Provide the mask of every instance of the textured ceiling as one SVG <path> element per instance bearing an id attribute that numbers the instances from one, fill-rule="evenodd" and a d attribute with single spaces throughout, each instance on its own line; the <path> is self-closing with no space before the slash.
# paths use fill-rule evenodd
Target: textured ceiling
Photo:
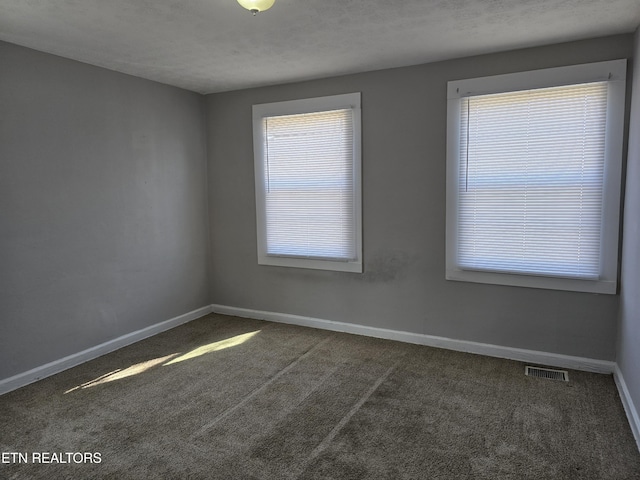
<path id="1" fill-rule="evenodd" d="M 209 93 L 422 63 L 445 59 L 634 31 L 640 23 L 640 0 L 277 0 L 273 8 L 254 17 L 234 0 L 0 0 L 0 39 L 17 44 L 203 93 Z"/>

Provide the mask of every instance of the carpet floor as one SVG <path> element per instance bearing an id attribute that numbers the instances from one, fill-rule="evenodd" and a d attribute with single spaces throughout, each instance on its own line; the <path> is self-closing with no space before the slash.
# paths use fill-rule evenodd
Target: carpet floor
<path id="1" fill-rule="evenodd" d="M 640 457 L 611 376 L 569 370 L 569 382 L 526 377 L 524 363 L 308 328 L 211 314 L 0 397 L 0 478 L 7 479 L 165 479 L 182 478 L 205 479 L 554 479 L 640 479 Z"/>

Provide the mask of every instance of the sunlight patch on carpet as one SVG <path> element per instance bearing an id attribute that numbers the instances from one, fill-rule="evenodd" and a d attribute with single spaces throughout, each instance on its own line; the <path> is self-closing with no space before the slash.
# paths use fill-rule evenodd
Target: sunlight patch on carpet
<path id="1" fill-rule="evenodd" d="M 63 393 L 66 394 L 80 389 L 84 389 L 107 383 L 136 375 L 137 375 L 146 371 L 169 360 L 180 353 L 174 353 L 172 354 L 132 365 L 124 370 L 118 369 L 103 375 L 95 379 L 77 386 L 66 391 Z"/>
<path id="2" fill-rule="evenodd" d="M 228 339 L 201 346 L 164 364 L 163 366 L 167 366 L 197 357 L 209 353 L 237 346 L 247 341 L 261 331 L 259 330 L 232 337 Z"/>

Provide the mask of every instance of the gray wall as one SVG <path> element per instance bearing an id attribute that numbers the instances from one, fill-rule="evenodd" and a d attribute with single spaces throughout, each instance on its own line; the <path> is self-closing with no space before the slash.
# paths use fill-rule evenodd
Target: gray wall
<path id="1" fill-rule="evenodd" d="M 212 95 L 205 98 L 185 91 L 5 43 L 0 43 L 0 344 L 0 380 L 211 303 L 303 315 L 358 324 L 594 358 L 614 359 L 618 297 L 444 281 L 446 84 L 448 80 L 632 56 L 633 36 L 626 35 L 315 81 Z M 363 109 L 364 275 L 257 266 L 251 123 L 251 104 L 356 91 L 362 92 Z M 636 399 L 640 398 L 639 359 L 631 345 L 640 338 L 638 315 L 638 137 L 633 135 L 629 161 L 630 186 L 627 193 L 626 249 L 619 361 Z M 639 121 L 637 94 L 634 105 L 634 123 Z M 207 167 L 210 200 L 207 208 Z"/>
<path id="2" fill-rule="evenodd" d="M 640 61 L 635 60 L 634 65 L 633 86 L 627 166 L 626 189 L 624 209 L 624 222 L 620 308 L 620 317 L 617 362 L 636 408 L 640 413 Z M 635 43 L 636 60 L 640 55 L 640 29 L 636 32 Z"/>
<path id="3" fill-rule="evenodd" d="M 279 312 L 473 341 L 609 360 L 614 360 L 618 296 L 598 295 L 445 281 L 445 181 L 446 83 L 450 80 L 580 63 L 632 57 L 633 35 L 623 35 L 605 38 L 300 83 L 208 95 L 208 141 L 212 260 L 211 299 L 216 304 Z M 339 273 L 257 265 L 251 113 L 252 104 L 343 93 L 362 92 L 363 132 L 363 178 L 364 274 Z"/>
<path id="4" fill-rule="evenodd" d="M 205 108 L 200 95 L 5 43 L 0 46 L 0 380 L 211 303 L 207 281 L 208 231 L 206 169 Z"/>

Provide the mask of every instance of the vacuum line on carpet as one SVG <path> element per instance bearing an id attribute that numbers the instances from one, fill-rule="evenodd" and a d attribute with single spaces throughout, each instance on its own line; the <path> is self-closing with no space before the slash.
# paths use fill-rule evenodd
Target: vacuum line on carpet
<path id="1" fill-rule="evenodd" d="M 206 424 L 199 430 L 190 437 L 192 439 L 201 435 L 221 421 L 246 404 L 270 385 L 288 372 L 304 359 L 311 355 L 314 352 L 329 341 L 333 336 L 333 334 L 318 343 L 268 380 L 266 382 L 243 398 L 240 402 L 224 411 L 210 422 Z"/>
<path id="2" fill-rule="evenodd" d="M 311 453 L 302 466 L 300 472 L 293 478 L 299 478 L 302 474 L 308 465 L 324 451 L 342 429 L 362 406 L 379 387 L 397 367 L 401 361 L 401 358 L 382 374 L 372 386 L 359 400 L 350 410 L 335 426 L 316 448 Z"/>

